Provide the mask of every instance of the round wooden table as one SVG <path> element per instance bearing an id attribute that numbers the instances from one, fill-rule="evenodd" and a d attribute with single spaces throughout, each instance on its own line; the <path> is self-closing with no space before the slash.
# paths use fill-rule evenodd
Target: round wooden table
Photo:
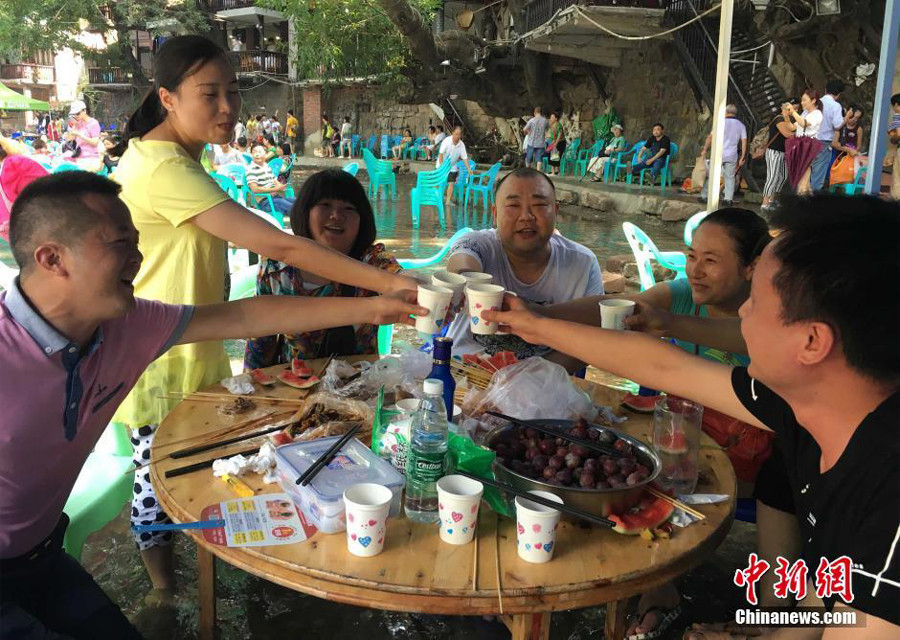
<path id="1" fill-rule="evenodd" d="M 470 615 L 497 614 L 508 625 L 515 640 L 548 638 L 551 612 L 607 604 L 606 638 L 622 638 L 627 600 L 652 588 L 677 578 L 712 553 L 725 537 L 733 520 L 734 498 L 724 503 L 699 507 L 707 519 L 675 532 L 671 539 L 647 540 L 639 536 L 624 536 L 598 526 L 588 528 L 563 521 L 558 531 L 556 555 L 548 564 L 528 564 L 517 556 L 514 520 L 498 517 L 486 507 L 481 509 L 476 541 L 463 547 L 441 543 L 435 527 L 413 523 L 404 517 L 390 519 L 383 553 L 373 558 L 358 558 L 347 553 L 345 534 L 317 534 L 301 544 L 236 549 L 212 545 L 195 532 L 187 532 L 198 543 L 200 636 L 211 639 L 215 628 L 214 557 L 267 580 L 316 597 L 354 605 L 389 610 L 441 614 Z M 177 460 L 164 457 L 170 452 L 196 443 L 196 437 L 274 410 L 262 405 L 240 417 L 222 417 L 213 402 L 183 401 L 167 416 L 157 431 L 152 451 L 151 477 L 161 505 L 175 522 L 198 521 L 205 506 L 234 498 L 224 483 L 214 478 L 211 468 L 166 480 L 164 471 L 216 456 L 223 457 L 249 447 L 246 442 Z M 735 495 L 737 482 L 726 454 L 704 435 L 700 451 L 701 492 Z M 649 443 L 652 426 L 652 417 L 630 413 L 620 429 Z M 579 384 L 601 404 L 616 404 L 621 392 L 578 380 Z M 250 473 L 244 480 L 258 493 L 280 492 L 278 485 L 263 485 L 260 477 Z M 304 393 L 280 384 L 264 394 L 298 398 Z M 310 361 L 311 368 L 316 372 L 325 362 Z M 270 368 L 270 372 L 279 372 L 284 366 Z"/>

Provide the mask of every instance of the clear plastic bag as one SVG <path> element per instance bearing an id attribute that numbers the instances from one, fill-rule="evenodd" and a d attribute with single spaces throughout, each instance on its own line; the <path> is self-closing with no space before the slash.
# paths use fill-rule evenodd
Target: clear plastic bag
<path id="1" fill-rule="evenodd" d="M 387 404 L 393 404 L 397 399 L 416 396 L 421 386 L 421 381 L 430 371 L 432 364 L 431 356 L 411 349 L 403 352 L 400 356 L 383 358 L 373 363 L 362 361 L 355 368 L 344 361 L 335 360 L 330 363 L 322 378 L 321 390 L 345 398 L 351 398 L 363 401 L 373 407 L 379 390 L 384 386 L 387 397 Z M 358 374 L 355 379 L 349 379 Z"/>
<path id="2" fill-rule="evenodd" d="M 288 435 L 297 440 L 305 440 L 345 433 L 358 422 L 363 425 L 356 435 L 358 439 L 366 443 L 370 441 L 373 418 L 373 412 L 366 403 L 357 400 L 335 397 L 332 393 L 319 392 L 311 395 L 307 398 L 304 405 L 293 417 L 292 422 L 285 430 Z"/>

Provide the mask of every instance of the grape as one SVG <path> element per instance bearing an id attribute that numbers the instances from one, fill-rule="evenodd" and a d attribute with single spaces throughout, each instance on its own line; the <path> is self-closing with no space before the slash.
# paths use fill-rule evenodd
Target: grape
<path id="1" fill-rule="evenodd" d="M 531 461 L 535 456 L 535 455 L 539 454 L 539 449 L 535 448 L 528 448 L 525 453 L 525 459 Z"/>
<path id="2" fill-rule="evenodd" d="M 550 458 L 548 462 L 548 466 L 553 468 L 557 470 L 561 469 L 565 464 L 565 458 L 559 455 L 555 455 Z"/>
<path id="3" fill-rule="evenodd" d="M 596 484 L 595 475 L 591 472 L 584 470 L 581 474 L 579 478 L 579 483 L 582 488 L 591 488 Z"/>
<path id="4" fill-rule="evenodd" d="M 583 427 L 577 426 L 569 430 L 569 435 L 579 438 L 583 439 L 588 437 L 587 429 Z"/>
<path id="5" fill-rule="evenodd" d="M 549 484 L 551 484 L 555 486 L 563 486 L 563 483 L 555 477 L 549 480 Z"/>
<path id="6" fill-rule="evenodd" d="M 650 471 L 649 468 L 642 464 L 637 464 L 635 467 L 634 471 L 643 473 L 645 476 L 649 476 Z"/>
<path id="7" fill-rule="evenodd" d="M 600 432 L 598 430 L 594 429 L 590 429 L 589 431 L 588 429 L 588 436 L 590 440 L 598 440 L 600 436 Z"/>
<path id="8" fill-rule="evenodd" d="M 636 468 L 636 463 L 630 458 L 620 458 L 617 463 L 622 474 L 626 476 L 632 472 Z"/>
<path id="9" fill-rule="evenodd" d="M 567 468 L 557 471 L 556 479 L 560 481 L 563 485 L 570 485 L 573 479 L 573 475 L 571 470 Z"/>
<path id="10" fill-rule="evenodd" d="M 609 483 L 605 480 L 598 480 L 594 487 L 597 489 L 609 489 L 610 487 Z"/>
<path id="11" fill-rule="evenodd" d="M 560 437 L 556 437 L 558 438 L 555 438 L 555 443 L 558 447 L 561 446 L 565 446 L 567 443 L 567 441 Z"/>
<path id="12" fill-rule="evenodd" d="M 625 478 L 620 474 L 615 474 L 608 477 L 607 481 L 612 488 L 617 488 L 625 485 Z"/>
<path id="13" fill-rule="evenodd" d="M 540 471 L 547 467 L 549 459 L 548 456 L 541 454 L 536 454 L 532 459 L 532 464 L 534 468 Z"/>
<path id="14" fill-rule="evenodd" d="M 611 445 L 616 441 L 616 437 L 611 431 L 604 429 L 598 434 L 598 439 L 601 444 Z"/>
<path id="15" fill-rule="evenodd" d="M 527 427 L 524 432 L 527 438 L 532 439 L 536 439 L 540 438 L 540 434 L 536 429 L 532 427 Z"/>
<path id="16" fill-rule="evenodd" d="M 585 471 L 595 472 L 598 468 L 598 460 L 594 458 L 588 458 L 584 460 L 583 467 Z"/>
<path id="17" fill-rule="evenodd" d="M 549 480 L 555 478 L 556 473 L 556 469 L 548 465 L 543 470 L 542 474 L 545 479 Z"/>
<path id="18" fill-rule="evenodd" d="M 610 475 L 617 474 L 619 469 L 617 463 L 612 459 L 608 459 L 602 463 L 602 469 L 606 475 Z"/>
<path id="19" fill-rule="evenodd" d="M 626 454 L 630 456 L 632 452 L 632 448 L 630 443 L 623 439 L 617 439 L 613 445 L 614 448 L 618 451 Z"/>
<path id="20" fill-rule="evenodd" d="M 576 444 L 574 444 L 569 447 L 570 448 L 570 452 L 575 454 L 583 458 L 588 454 L 588 450 L 583 446 Z"/>
<path id="21" fill-rule="evenodd" d="M 630 473 L 626 479 L 626 485 L 631 486 L 638 484 L 646 479 L 646 475 L 637 471 Z"/>
<path id="22" fill-rule="evenodd" d="M 565 446 L 561 446 L 556 449 L 556 455 L 558 455 L 564 457 L 570 453 L 570 451 L 569 447 Z"/>
<path id="23" fill-rule="evenodd" d="M 556 442 L 552 439 L 548 438 L 543 440 L 540 444 L 540 449 L 542 453 L 547 455 L 551 455 L 555 452 L 556 448 Z"/>
<path id="24" fill-rule="evenodd" d="M 570 452 L 564 458 L 566 466 L 570 469 L 574 469 L 582 464 L 582 460 L 580 456 L 574 453 Z"/>
<path id="25" fill-rule="evenodd" d="M 495 451 L 498 457 L 506 458 L 510 456 L 511 450 L 509 446 L 505 443 L 501 442 L 495 446 Z"/>

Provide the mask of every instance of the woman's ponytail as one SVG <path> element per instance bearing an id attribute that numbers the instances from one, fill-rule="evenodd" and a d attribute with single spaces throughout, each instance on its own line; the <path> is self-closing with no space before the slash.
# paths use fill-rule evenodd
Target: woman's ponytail
<path id="1" fill-rule="evenodd" d="M 154 84 L 148 91 L 138 108 L 129 118 L 124 129 L 124 137 L 126 142 L 135 137 L 141 137 L 160 124 L 165 120 L 165 114 L 158 94 L 158 90 Z"/>

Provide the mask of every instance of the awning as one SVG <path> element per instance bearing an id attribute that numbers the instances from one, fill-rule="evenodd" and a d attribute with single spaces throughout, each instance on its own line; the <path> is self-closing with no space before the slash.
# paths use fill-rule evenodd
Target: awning
<path id="1" fill-rule="evenodd" d="M 16 92 L 0 82 L 0 109 L 5 110 L 23 110 L 46 111 L 50 111 L 50 106 L 48 102 L 33 99 Z"/>

